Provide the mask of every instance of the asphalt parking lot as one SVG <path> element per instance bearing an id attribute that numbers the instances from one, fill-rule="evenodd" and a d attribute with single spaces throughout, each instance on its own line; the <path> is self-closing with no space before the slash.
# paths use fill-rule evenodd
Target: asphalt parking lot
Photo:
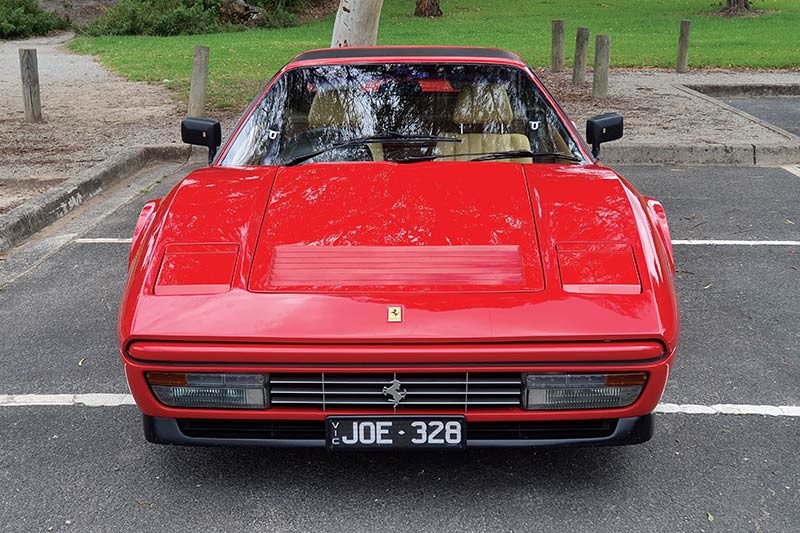
<path id="1" fill-rule="evenodd" d="M 692 408 L 657 415 L 656 437 L 645 445 L 617 448 L 527 451 L 470 451 L 462 455 L 424 454 L 331 455 L 324 451 L 178 448 L 145 443 L 137 410 L 131 406 L 0 406 L 0 531 L 234 531 L 531 531 L 797 531 L 800 527 L 800 417 L 751 414 L 690 414 Z M 663 401 L 665 405 L 750 405 L 757 412 L 800 404 L 800 172 L 774 168 L 619 167 L 643 193 L 661 198 L 670 218 L 676 253 L 683 334 L 677 362 Z M 116 312 L 125 277 L 129 238 L 140 207 L 147 199 L 163 195 L 189 167 L 153 167 L 81 208 L 0 260 L 0 395 L 126 393 L 115 345 Z"/>

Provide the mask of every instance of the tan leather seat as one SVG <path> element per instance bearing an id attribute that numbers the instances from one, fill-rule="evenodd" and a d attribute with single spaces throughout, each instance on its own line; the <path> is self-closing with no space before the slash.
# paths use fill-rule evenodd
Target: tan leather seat
<path id="1" fill-rule="evenodd" d="M 318 91 L 312 100 L 307 119 L 309 129 L 328 127 L 340 129 L 351 129 L 354 137 L 365 135 L 362 128 L 367 114 L 366 110 L 357 108 L 358 98 L 348 91 L 329 90 Z M 374 161 L 383 161 L 383 150 L 381 144 L 367 144 Z"/>
<path id="2" fill-rule="evenodd" d="M 513 112 L 507 91 L 502 84 L 472 84 L 464 87 L 458 95 L 452 121 L 458 126 L 461 133 L 443 135 L 460 139 L 461 143 L 437 143 L 438 154 L 450 156 L 442 160 L 468 161 L 474 157 L 466 154 L 514 150 L 531 150 L 530 141 L 526 135 L 517 133 L 505 133 L 513 120 Z M 463 133 L 465 128 L 492 125 L 502 133 Z M 508 159 L 517 162 L 531 162 L 530 158 Z"/>

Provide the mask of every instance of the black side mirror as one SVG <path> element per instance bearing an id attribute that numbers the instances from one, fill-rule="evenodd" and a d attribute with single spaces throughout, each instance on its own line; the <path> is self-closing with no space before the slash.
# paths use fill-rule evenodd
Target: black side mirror
<path id="1" fill-rule="evenodd" d="M 592 154 L 596 159 L 599 155 L 599 148 L 601 143 L 607 142 L 619 139 L 623 136 L 623 116 L 617 113 L 606 113 L 608 114 L 599 115 L 588 119 L 586 127 L 586 141 L 592 145 Z"/>
<path id="2" fill-rule="evenodd" d="M 181 136 L 184 143 L 201 146 L 207 146 L 209 150 L 208 162 L 210 166 L 221 142 L 221 128 L 220 123 L 216 120 L 204 118 L 195 118 L 189 117 L 184 119 L 181 124 Z"/>

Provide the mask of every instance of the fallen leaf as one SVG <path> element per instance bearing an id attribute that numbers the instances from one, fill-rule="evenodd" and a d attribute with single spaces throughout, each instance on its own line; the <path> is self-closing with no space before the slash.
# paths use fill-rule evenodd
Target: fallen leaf
<path id="1" fill-rule="evenodd" d="M 714 284 L 712 283 L 709 284 L 703 287 L 704 290 L 709 288 Z"/>
<path id="2" fill-rule="evenodd" d="M 86 360 L 86 358 L 82 358 L 78 363 L 79 366 L 83 366 Z"/>
<path id="3" fill-rule="evenodd" d="M 788 224 L 795 225 L 795 222 L 789 219 L 786 219 L 786 223 Z"/>
<path id="4" fill-rule="evenodd" d="M 707 518 L 708 522 L 713 522 L 714 520 L 714 515 L 709 512 L 707 512 Z"/>

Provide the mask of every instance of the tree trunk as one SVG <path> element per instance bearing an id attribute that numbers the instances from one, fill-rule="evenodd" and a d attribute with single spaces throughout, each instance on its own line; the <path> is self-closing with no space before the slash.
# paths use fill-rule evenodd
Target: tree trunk
<path id="1" fill-rule="evenodd" d="M 438 17 L 443 15 L 440 6 L 440 0 L 416 0 L 416 5 L 415 16 L 422 17 Z"/>
<path id="2" fill-rule="evenodd" d="M 750 0 L 726 0 L 726 4 L 723 10 L 723 14 L 730 16 L 736 16 L 748 14 L 753 12 L 752 8 L 750 4 Z"/>
<path id="3" fill-rule="evenodd" d="M 375 46 L 377 42 L 377 36 L 380 16 L 383 0 L 340 0 L 340 4 L 338 9 L 333 30 L 331 48 L 363 46 Z"/>

